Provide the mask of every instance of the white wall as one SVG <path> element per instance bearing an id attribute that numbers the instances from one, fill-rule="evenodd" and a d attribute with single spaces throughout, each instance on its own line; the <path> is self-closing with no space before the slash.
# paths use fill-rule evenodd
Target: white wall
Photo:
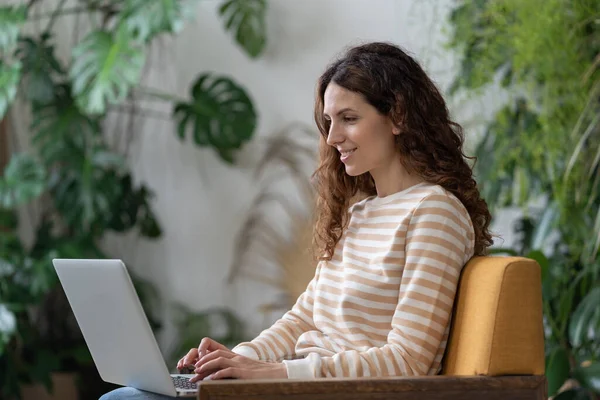
<path id="1" fill-rule="evenodd" d="M 261 116 L 257 135 L 263 138 L 292 121 L 301 121 L 312 125 L 313 90 L 316 80 L 327 64 L 348 45 L 373 40 L 393 41 L 413 53 L 442 89 L 447 88 L 457 69 L 454 57 L 442 48 L 447 28 L 446 18 L 453 1 L 447 0 L 269 0 L 268 25 L 268 47 L 263 57 L 254 61 L 245 56 L 222 27 L 216 13 L 219 1 L 205 0 L 199 2 L 197 16 L 176 39 L 165 38 L 152 49 L 151 59 L 145 80 L 146 85 L 186 96 L 189 85 L 200 72 L 211 71 L 230 75 L 249 91 Z M 124 258 L 140 274 L 153 280 L 159 287 L 165 299 L 187 303 L 197 310 L 223 305 L 236 308 L 247 324 L 250 334 L 256 334 L 267 322 L 257 316 L 256 307 L 273 299 L 274 292 L 256 283 L 243 281 L 230 288 L 224 282 L 230 264 L 235 235 L 240 227 L 254 194 L 254 182 L 250 172 L 261 150 L 261 139 L 257 138 L 243 150 L 237 167 L 227 167 L 209 150 L 199 149 L 190 143 L 182 144 L 177 140 L 172 123 L 163 119 L 149 118 L 142 121 L 131 152 L 132 167 L 137 178 L 151 187 L 156 194 L 154 206 L 164 231 L 164 237 L 158 242 L 136 241 L 126 238 L 112 238 L 107 245 L 114 256 Z M 468 141 L 474 137 L 473 120 L 490 114 L 494 98 L 485 96 L 477 101 L 452 101 L 450 106 L 458 121 L 466 124 Z M 168 326 L 161 341 L 166 347 L 173 337 L 173 329 Z M 68 53 L 71 37 L 65 34 L 62 49 Z M 503 233 L 507 233 L 508 224 L 498 228 Z"/>

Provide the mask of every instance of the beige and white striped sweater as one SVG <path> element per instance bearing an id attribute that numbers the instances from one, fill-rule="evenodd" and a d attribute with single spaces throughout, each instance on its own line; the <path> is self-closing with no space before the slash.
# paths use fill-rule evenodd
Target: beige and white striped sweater
<path id="1" fill-rule="evenodd" d="M 333 260 L 318 263 L 315 276 L 291 310 L 254 340 L 236 346 L 234 352 L 256 359 L 285 362 L 289 378 L 348 377 L 438 374 L 445 349 L 454 299 L 461 269 L 474 254 L 474 234 L 472 222 L 463 204 L 453 195 L 438 185 L 422 183 L 386 197 L 370 197 L 351 206 L 349 225 L 336 247 Z"/>

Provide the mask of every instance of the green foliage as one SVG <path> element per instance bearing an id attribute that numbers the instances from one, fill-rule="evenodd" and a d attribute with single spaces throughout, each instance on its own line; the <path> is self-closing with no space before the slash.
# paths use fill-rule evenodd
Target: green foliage
<path id="1" fill-rule="evenodd" d="M 251 138 L 256 126 L 257 117 L 251 100 L 242 88 L 230 79 L 223 77 L 214 77 L 210 74 L 203 74 L 197 80 L 191 89 L 192 100 L 188 102 L 181 102 L 175 105 L 173 114 L 178 120 L 178 135 L 183 140 L 189 124 L 192 128 L 194 141 L 199 146 L 211 146 L 216 149 L 221 158 L 226 162 L 233 163 L 233 157 L 232 150 L 238 149 Z"/>
<path id="2" fill-rule="evenodd" d="M 27 14 L 27 7 L 23 5 L 18 6 L 6 6 L 0 7 L 0 52 L 5 51 L 11 48 L 16 44 L 20 29 L 26 20 Z"/>
<path id="3" fill-rule="evenodd" d="M 103 114 L 108 104 L 118 104 L 124 100 L 132 86 L 138 83 L 145 60 L 144 52 L 141 46 L 132 41 L 131 37 L 125 29 L 121 29 L 115 32 L 101 31 L 94 31 L 84 38 L 73 50 L 74 61 L 69 74 L 73 84 L 73 94 L 80 108 L 90 114 Z"/>
<path id="4" fill-rule="evenodd" d="M 163 233 L 151 207 L 152 191 L 134 179 L 123 156 L 110 148 L 102 131 L 108 112 L 117 108 L 127 98 L 136 100 L 151 96 L 173 104 L 173 115 L 179 137 L 184 140 L 186 129 L 192 131 L 195 145 L 213 147 L 224 160 L 233 163 L 234 153 L 255 133 L 257 118 L 252 101 L 241 85 L 226 77 L 203 74 L 193 85 L 189 102 L 139 85 L 147 49 L 158 36 L 180 32 L 184 20 L 192 15 L 197 0 L 127 0 L 99 2 L 87 0 L 74 9 L 66 10 L 62 1 L 52 10 L 46 28 L 38 34 L 20 34 L 20 28 L 27 20 L 36 1 L 19 7 L 0 7 L 0 119 L 17 96 L 27 101 L 32 115 L 30 130 L 33 154 L 14 154 L 0 179 L 0 398 L 19 398 L 19 384 L 41 382 L 50 387 L 50 373 L 59 370 L 78 371 L 90 364 L 92 360 L 51 263 L 52 258 L 108 258 L 99 245 L 106 234 L 134 232 L 146 238 L 158 238 Z M 253 3 L 231 2 L 219 14 L 229 18 L 228 27 L 247 52 L 255 58 L 265 47 L 265 0 Z M 85 37 L 74 45 L 69 60 L 58 60 L 52 26 L 62 15 L 73 12 L 88 13 L 93 25 Z M 35 235 L 32 245 L 26 246 L 16 234 L 19 223 L 16 207 L 36 200 L 43 210 L 34 223 Z M 130 271 L 137 291 L 152 327 L 158 330 L 162 324 L 157 315 L 160 298 L 156 288 Z M 201 324 L 216 315 L 222 317 L 233 334 L 217 339 L 234 341 L 242 328 L 231 312 L 211 310 L 205 313 L 186 315 L 186 325 Z M 203 332 L 191 331 L 197 341 Z"/>
<path id="5" fill-rule="evenodd" d="M 246 52 L 250 56 L 254 58 L 258 57 L 262 52 L 266 45 L 266 27 L 265 20 L 267 5 L 266 0 L 225 0 L 219 9 L 219 13 L 224 20 L 225 28 L 233 33 L 237 42 Z"/>
<path id="6" fill-rule="evenodd" d="M 527 213 L 516 227 L 520 240 L 516 248 L 501 251 L 535 258 L 542 267 L 544 316 L 546 325 L 547 369 L 550 395 L 556 394 L 567 378 L 575 378 L 584 386 L 558 394 L 557 398 L 591 398 L 593 392 L 599 393 L 597 385 L 600 375 L 597 365 L 600 358 L 600 258 L 598 254 L 600 243 L 600 116 L 600 74 L 598 70 L 600 49 L 600 3 L 596 0 L 500 0 L 461 1 L 451 14 L 451 21 L 455 29 L 449 43 L 461 56 L 461 72 L 449 90 L 475 94 L 492 84 L 498 84 L 511 95 L 510 100 L 486 126 L 485 135 L 476 150 L 476 175 L 486 201 L 493 207 L 520 205 Z M 531 200 L 543 201 L 546 205 L 538 210 L 530 208 Z"/>
<path id="7" fill-rule="evenodd" d="M 39 39 L 28 37 L 22 37 L 20 40 L 20 45 L 16 53 L 22 64 L 23 74 L 27 77 L 23 81 L 26 99 L 37 104 L 44 104 L 50 102 L 54 99 L 55 79 L 65 73 L 54 54 L 54 46 L 50 43 L 51 35 L 47 33 L 43 33 Z"/>
<path id="8" fill-rule="evenodd" d="M 13 155 L 5 171 L 4 175 L 0 180 L 0 208 L 4 208 L 9 209 L 28 202 L 33 199 L 37 198 L 46 188 L 46 172 L 43 167 L 34 159 L 30 155 L 24 154 Z"/>
<path id="9" fill-rule="evenodd" d="M 189 17 L 194 8 L 196 0 L 129 0 L 124 2 L 123 9 L 120 14 L 120 23 L 125 27 L 132 37 L 142 41 L 148 41 L 158 34 L 166 32 L 176 34 L 182 29 L 185 19 Z"/>
<path id="10" fill-rule="evenodd" d="M 21 74 L 21 64 L 17 62 L 13 63 L 12 65 L 8 64 L 0 59 L 0 117 L 3 117 L 9 105 L 15 98 L 17 92 L 17 88 Z"/>

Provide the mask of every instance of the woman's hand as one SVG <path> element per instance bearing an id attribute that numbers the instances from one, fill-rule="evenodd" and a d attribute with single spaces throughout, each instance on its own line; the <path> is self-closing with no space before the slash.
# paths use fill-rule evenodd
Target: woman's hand
<path id="1" fill-rule="evenodd" d="M 197 375 L 189 380 L 193 383 L 203 379 L 208 376 L 213 380 L 226 378 L 249 379 L 268 379 L 287 378 L 287 371 L 284 363 L 279 363 L 260 361 L 254 360 L 234 353 L 227 349 L 220 349 L 211 352 L 203 356 L 195 365 L 196 369 L 194 371 Z"/>
<path id="2" fill-rule="evenodd" d="M 193 348 L 182 358 L 178 361 L 177 365 L 177 369 L 181 371 L 184 367 L 193 367 L 203 356 L 213 351 L 220 350 L 224 350 L 229 351 L 227 347 L 205 336 L 200 343 L 198 348 Z"/>

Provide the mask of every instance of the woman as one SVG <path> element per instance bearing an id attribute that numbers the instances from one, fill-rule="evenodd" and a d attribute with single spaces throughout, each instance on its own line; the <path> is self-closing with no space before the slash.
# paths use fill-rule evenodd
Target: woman
<path id="1" fill-rule="evenodd" d="M 234 378 L 251 379 L 431 375 L 439 372 L 446 345 L 453 303 L 461 269 L 473 255 L 483 255 L 492 242 L 488 228 L 491 218 L 485 201 L 481 199 L 472 171 L 462 151 L 463 137 L 460 126 L 452 122 L 441 94 L 416 61 L 396 46 L 385 43 L 370 43 L 352 48 L 339 60 L 330 65 L 318 81 L 314 118 L 321 133 L 320 164 L 314 176 L 318 188 L 317 221 L 315 232 L 315 247 L 321 256 L 315 276 L 291 310 L 251 342 L 238 344 L 232 351 L 207 337 L 178 362 L 178 369 L 191 365 L 197 375 L 192 380 Z M 103 399 L 124 398 L 116 390 Z M 124 395 L 127 391 L 138 393 L 133 389 L 119 389 Z M 364 198 L 351 204 L 358 197 Z"/>

